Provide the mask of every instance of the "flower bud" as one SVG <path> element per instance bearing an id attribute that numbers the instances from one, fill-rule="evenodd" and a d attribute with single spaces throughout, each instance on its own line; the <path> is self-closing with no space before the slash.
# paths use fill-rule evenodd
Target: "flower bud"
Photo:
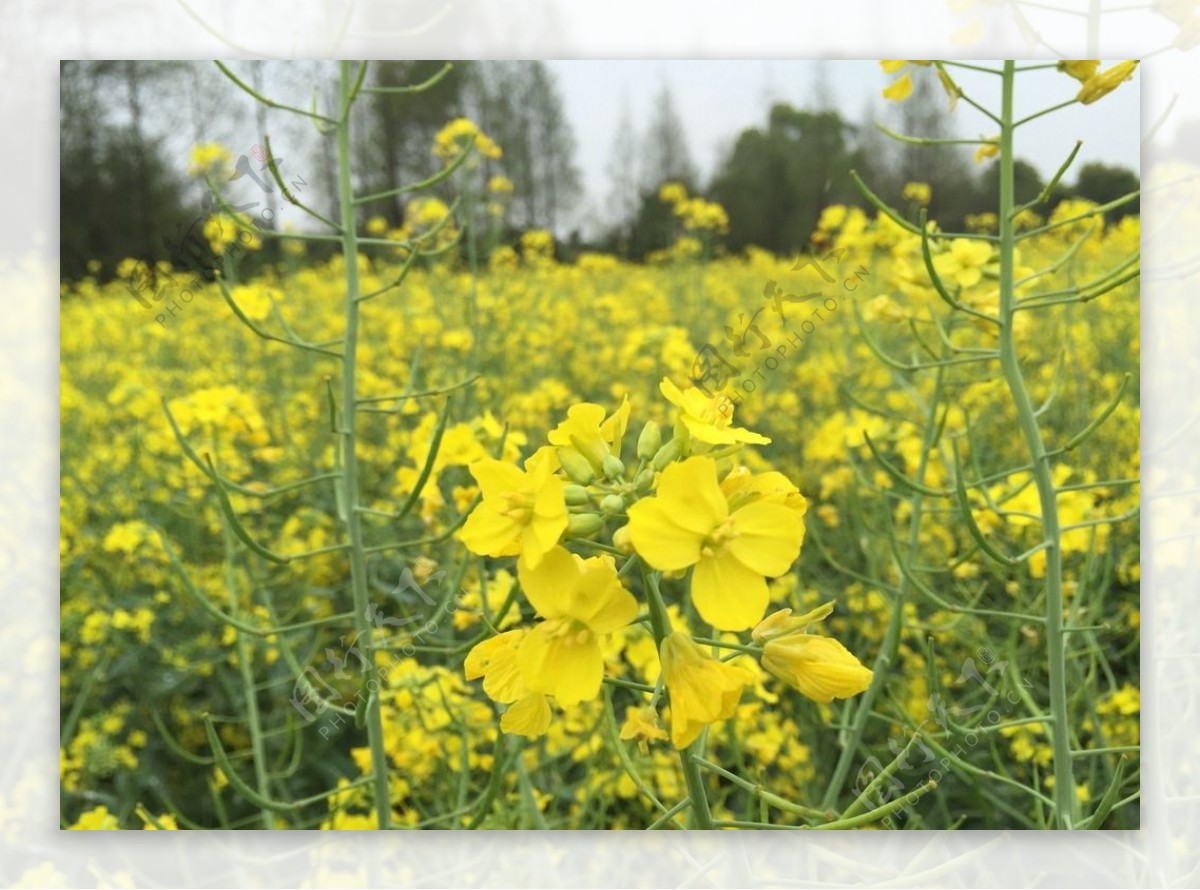
<path id="1" fill-rule="evenodd" d="M 613 545 L 621 554 L 632 554 L 634 550 L 630 534 L 627 526 L 622 526 L 614 531 L 612 538 Z"/>
<path id="2" fill-rule="evenodd" d="M 637 455 L 640 460 L 647 461 L 652 459 L 661 446 L 661 432 L 659 426 L 653 421 L 647 421 L 639 437 L 637 448 Z"/>
<path id="3" fill-rule="evenodd" d="M 572 481 L 581 485 L 587 485 L 595 479 L 595 472 L 587 460 L 578 452 L 571 448 L 561 447 L 556 450 L 560 464 L 567 475 Z"/>
<path id="4" fill-rule="evenodd" d="M 572 514 L 568 521 L 567 534 L 576 537 L 584 537 L 594 534 L 603 528 L 603 519 L 598 514 L 592 513 Z"/>
<path id="5" fill-rule="evenodd" d="M 678 438 L 673 438 L 671 441 L 661 447 L 654 456 L 653 461 L 653 466 L 655 470 L 661 471 L 668 465 L 678 459 L 682 453 L 682 446 Z"/>
<path id="6" fill-rule="evenodd" d="M 614 515 L 624 512 L 625 508 L 625 504 L 624 500 L 621 496 L 614 494 L 609 494 L 602 499 L 600 503 L 600 508 L 605 514 Z"/>
<path id="7" fill-rule="evenodd" d="M 614 455 L 609 454 L 604 457 L 602 467 L 605 477 L 613 480 L 621 478 L 625 472 L 625 467 L 622 461 Z"/>
<path id="8" fill-rule="evenodd" d="M 581 506 L 589 503 L 591 499 L 589 492 L 584 486 L 577 484 L 569 484 L 564 487 L 564 494 L 567 505 L 572 506 Z"/>
<path id="9" fill-rule="evenodd" d="M 790 608 L 781 609 L 767 616 L 752 630 L 752 638 L 757 642 L 763 642 L 790 634 L 803 632 L 808 625 L 823 620 L 833 612 L 835 604 L 831 601 L 799 616 L 793 616 Z"/>
<path id="10" fill-rule="evenodd" d="M 654 469 L 648 467 L 644 469 L 635 477 L 634 486 L 637 491 L 650 491 L 653 486 L 655 475 Z"/>

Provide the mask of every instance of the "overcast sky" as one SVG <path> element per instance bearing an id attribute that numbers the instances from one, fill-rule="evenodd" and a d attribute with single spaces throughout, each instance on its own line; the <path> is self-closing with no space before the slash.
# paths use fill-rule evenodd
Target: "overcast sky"
<path id="1" fill-rule="evenodd" d="M 819 66 L 823 64 L 833 106 L 854 122 L 862 121 L 872 103 L 875 115 L 887 115 L 889 104 L 879 93 L 895 76 L 882 73 L 877 61 L 814 61 L 780 60 L 572 61 L 548 62 L 558 79 L 579 146 L 578 162 L 584 178 L 591 210 L 584 217 L 602 213 L 609 189 L 606 167 L 623 104 L 628 103 L 635 129 L 643 130 L 651 116 L 652 103 L 664 83 L 670 86 L 685 125 L 693 158 L 706 183 L 724 151 L 744 128 L 764 125 L 769 104 L 780 100 L 800 107 L 813 106 Z M 1017 153 L 1049 177 L 1080 138 L 1084 143 L 1073 169 L 1093 160 L 1139 169 L 1140 119 L 1140 76 L 1136 73 L 1133 80 L 1092 106 L 1074 106 L 1023 126 L 1018 132 Z M 1050 70 L 1022 74 L 1015 98 L 1015 114 L 1023 116 L 1072 97 L 1079 85 L 1061 72 Z M 953 75 L 967 93 L 986 106 L 999 106 L 999 77 L 956 68 Z M 960 136 L 995 136 L 996 126 L 979 112 L 960 102 L 953 116 Z M 936 77 L 932 69 L 916 68 L 914 77 Z"/>

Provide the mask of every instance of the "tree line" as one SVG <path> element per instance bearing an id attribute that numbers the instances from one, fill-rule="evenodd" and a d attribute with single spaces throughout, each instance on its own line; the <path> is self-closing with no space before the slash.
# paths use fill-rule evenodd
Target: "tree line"
<path id="1" fill-rule="evenodd" d="M 443 162 L 430 151 L 436 134 L 452 118 L 468 116 L 504 149 L 502 158 L 485 160 L 472 174 L 470 190 L 481 198 L 459 212 L 468 225 L 484 221 L 487 183 L 503 175 L 509 190 L 499 208 L 500 243 L 515 243 L 526 229 L 550 229 L 564 259 L 583 249 L 606 250 L 637 261 L 669 245 L 676 233 L 671 207 L 657 196 L 663 183 L 674 182 L 725 207 L 729 223 L 722 245 L 734 253 L 750 246 L 785 254 L 806 246 L 824 209 L 833 204 L 866 205 L 849 175 L 853 169 L 888 202 L 902 206 L 905 184 L 918 181 L 930 186 L 929 214 L 945 229 L 962 228 L 969 217 L 995 207 L 998 181 L 995 164 L 977 165 L 961 145 L 918 146 L 895 143 L 871 124 L 849 120 L 818 91 L 808 108 L 774 102 L 762 123 L 736 134 L 709 179 L 703 179 L 689 147 L 687 129 L 668 86 L 657 90 L 648 120 L 638 128 L 626 104 L 611 139 L 603 211 L 582 231 L 583 178 L 577 162 L 578 145 L 554 71 L 541 61 L 455 62 L 445 74 L 442 61 L 372 62 L 366 82 L 373 90 L 355 108 L 355 189 L 360 194 L 376 194 L 435 175 Z M 336 217 L 334 147 L 303 121 L 253 102 L 205 62 L 63 62 L 60 97 L 61 273 L 67 279 L 90 273 L 111 278 L 121 259 L 172 260 L 180 234 L 193 226 L 204 204 L 203 187 L 187 176 L 185 159 L 190 143 L 232 140 L 239 133 L 269 133 L 285 174 L 301 174 L 315 185 L 315 201 Z M 270 94 L 309 90 L 309 101 L 333 101 L 332 69 L 325 63 L 243 62 L 237 70 L 254 89 Z M 1075 195 L 1102 203 L 1137 187 L 1135 172 L 1094 162 L 1081 167 L 1070 184 L 1057 186 L 1043 211 Z M 944 97 L 920 81 L 910 100 L 891 110 L 896 130 L 930 136 L 953 136 Z M 363 219 L 382 217 L 392 228 L 402 224 L 411 194 L 397 194 L 362 205 Z M 1045 186 L 1040 172 L 1030 163 L 1017 162 L 1017 201 L 1033 200 Z M 436 82 L 422 93 L 385 91 L 431 80 Z M 255 262 L 277 260 L 270 240 Z M 1113 212 L 1113 218 L 1139 211 L 1136 201 Z M 876 108 L 867 107 L 862 120 L 875 120 Z M 230 145 L 235 158 L 251 147 Z"/>

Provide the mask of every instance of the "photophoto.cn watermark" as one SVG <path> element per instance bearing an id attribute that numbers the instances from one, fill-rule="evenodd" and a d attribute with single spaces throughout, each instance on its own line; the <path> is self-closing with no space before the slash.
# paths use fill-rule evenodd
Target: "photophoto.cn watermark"
<path id="1" fill-rule="evenodd" d="M 169 254 L 169 261 L 173 269 L 191 272 L 193 277 L 166 275 L 142 260 L 137 260 L 125 279 L 126 286 L 139 305 L 149 310 L 163 309 L 154 315 L 154 320 L 163 327 L 192 301 L 200 288 L 216 280 L 220 269 L 212 262 L 212 251 L 204 234 L 205 225 L 221 208 L 212 192 L 206 190 L 201 200 L 201 214 L 185 229 L 179 224 L 174 238 L 164 234 L 161 239 Z M 262 145 L 256 144 L 250 152 L 262 165 L 257 171 L 245 154 L 240 155 L 226 184 L 248 177 L 266 196 L 275 194 L 274 186 L 262 175 L 268 173 L 272 159 L 278 170 L 283 164 L 283 158 L 269 159 Z M 237 229 L 235 240 L 225 246 L 223 255 L 234 260 L 249 250 L 248 246 L 266 230 L 273 230 L 277 214 L 267 203 L 249 222 L 251 232 L 230 221 Z M 227 207 L 228 212 L 242 214 L 260 206 L 261 200 Z M 289 182 L 292 193 L 300 193 L 308 183 L 301 175 Z M 178 287 L 178 294 L 166 305 L 162 305 L 172 287 Z"/>
<path id="2" fill-rule="evenodd" d="M 881 820 L 883 827 L 894 829 L 914 814 L 922 786 L 932 781 L 940 786 L 955 776 L 953 769 L 955 760 L 965 757 L 993 732 L 1023 699 L 1020 691 L 1014 686 L 1003 692 L 988 680 L 994 674 L 1003 679 L 1010 661 L 997 659 L 992 650 L 985 646 L 979 648 L 973 656 L 965 659 L 955 685 L 976 684 L 989 696 L 986 703 L 970 707 L 950 705 L 939 691 L 931 693 L 926 706 L 931 720 L 923 722 L 909 749 L 894 738 L 888 738 L 889 748 L 895 760 L 896 768 L 873 792 L 866 802 L 869 808 L 881 807 L 894 800 L 904 799 L 904 806 Z M 872 756 L 861 766 L 853 788 L 860 797 L 886 769 L 879 758 Z M 938 733 L 939 747 L 947 753 L 941 756 L 921 736 Z M 1031 681 L 1018 674 L 1017 681 L 1024 690 L 1034 688 Z M 902 780 L 898 774 L 916 772 L 915 780 Z M 976 715 L 971 726 L 963 726 L 960 721 Z M 957 726 L 952 725 L 951 718 L 961 723 Z"/>
<path id="3" fill-rule="evenodd" d="M 839 270 L 847 248 L 836 248 L 818 259 L 812 255 L 800 258 L 789 270 L 794 272 L 812 267 L 824 281 L 823 289 L 800 294 L 784 292 L 775 280 L 768 280 L 761 294 L 767 305 L 757 308 L 746 322 L 746 312 L 738 312 L 739 330 L 732 325 L 724 325 L 725 338 L 732 353 L 732 360 L 725 358 L 712 343 L 706 343 L 696 354 L 689 380 L 709 398 L 722 395 L 718 410 L 727 415 L 741 402 L 744 394 L 752 393 L 792 355 L 797 351 L 847 296 L 852 295 L 871 273 L 861 264 L 846 276 Z M 757 318 L 768 309 L 776 314 L 786 335 L 777 346 L 763 330 Z M 832 274 L 824 264 L 832 260 L 836 263 L 837 274 Z M 804 308 L 789 314 L 788 307 L 798 305 Z M 748 364 L 757 365 L 751 372 L 742 370 Z M 726 386 L 731 384 L 732 393 L 724 393 Z"/>
<path id="4" fill-rule="evenodd" d="M 376 601 L 367 604 L 364 618 L 374 634 L 398 634 L 388 638 L 385 645 L 374 647 L 379 657 L 373 671 L 368 657 L 356 646 L 362 631 L 339 638 L 341 652 L 329 647 L 324 649 L 325 658 L 320 667 L 310 665 L 296 678 L 290 703 L 307 723 L 322 722 L 317 731 L 327 740 L 334 731 L 343 728 L 347 721 L 346 711 L 354 712 L 359 707 L 365 707 L 370 696 L 379 694 L 390 670 L 405 659 L 413 657 L 427 636 L 437 633 L 439 626 L 436 613 L 431 619 L 413 613 L 404 618 L 391 617 Z M 426 576 L 423 585 L 410 567 L 404 567 L 399 580 L 389 595 L 398 598 L 411 591 L 429 608 L 436 609 L 442 604 L 426 591 L 426 587 L 439 583 L 446 575 L 444 569 L 428 574 L 418 559 L 418 573 Z M 460 588 L 439 611 L 448 619 L 462 606 L 464 593 Z M 356 675 L 358 684 L 352 699 L 330 681 L 353 679 Z M 408 629 L 419 622 L 419 627 Z"/>

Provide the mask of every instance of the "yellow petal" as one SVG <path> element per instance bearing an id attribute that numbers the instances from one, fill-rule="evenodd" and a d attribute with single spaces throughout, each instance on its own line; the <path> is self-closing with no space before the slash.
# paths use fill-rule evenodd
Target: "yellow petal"
<path id="1" fill-rule="evenodd" d="M 596 556 L 585 561 L 577 584 L 574 589 L 570 611 L 571 617 L 586 624 L 594 634 L 603 635 L 614 632 L 630 624 L 637 615 L 637 600 L 621 585 L 612 556 Z"/>
<path id="2" fill-rule="evenodd" d="M 573 632 L 565 630 L 559 621 L 541 623 L 531 630 L 518 649 L 517 660 L 523 678 L 532 690 L 553 695 L 561 706 L 568 707 L 581 701 L 594 699 L 599 693 L 603 677 L 603 656 L 595 637 L 586 631 Z"/>
<path id="3" fill-rule="evenodd" d="M 715 461 L 710 457 L 696 456 L 680 463 L 671 464 L 660 475 L 655 498 L 670 509 L 673 521 L 684 528 L 706 534 L 710 532 L 728 516 L 728 507 L 726 499 L 719 486 Z"/>
<path id="4" fill-rule="evenodd" d="M 759 574 L 774 577 L 786 572 L 799 555 L 804 533 L 804 525 L 794 511 L 778 504 L 755 502 L 736 510 L 731 519 L 738 534 L 729 543 L 729 550 L 743 564 Z"/>
<path id="5" fill-rule="evenodd" d="M 572 601 L 572 592 L 579 582 L 580 570 L 574 556 L 562 547 L 554 547 L 532 566 L 526 557 L 518 561 L 518 578 L 527 599 L 542 618 L 549 619 L 557 618 L 568 614 Z"/>
<path id="6" fill-rule="evenodd" d="M 515 555 L 520 552 L 520 527 L 515 524 L 510 517 L 499 514 L 486 500 L 478 504 L 457 536 L 471 552 L 481 555 L 494 556 L 502 556 Z"/>
<path id="7" fill-rule="evenodd" d="M 908 64 L 908 60 L 880 60 L 879 63 L 884 73 L 895 73 L 903 68 Z"/>
<path id="8" fill-rule="evenodd" d="M 906 73 L 882 91 L 883 97 L 892 101 L 902 101 L 908 98 L 912 94 L 913 87 L 911 75 Z"/>
<path id="9" fill-rule="evenodd" d="M 864 692 L 871 683 L 873 672 L 864 665 L 838 641 L 830 637 L 799 634 L 768 641 L 764 647 L 762 663 L 765 668 L 808 697 L 820 703 L 827 703 L 836 698 L 844 698 Z"/>
<path id="10" fill-rule="evenodd" d="M 511 705 L 501 717 L 501 729 L 506 733 L 531 737 L 543 735 L 548 729 L 551 719 L 551 709 L 545 696 L 541 694 L 533 694 L 525 697 Z"/>
<path id="11" fill-rule="evenodd" d="M 735 631 L 751 628 L 762 618 L 769 601 L 769 594 L 766 582 L 762 575 L 748 568 L 729 552 L 703 557 L 693 571 L 691 586 L 692 601 L 703 619 L 717 629 Z"/>
<path id="12" fill-rule="evenodd" d="M 505 703 L 512 702 L 527 694 L 526 686 L 519 672 L 516 659 L 519 644 L 526 633 L 526 629 L 518 629 L 495 636 L 476 645 L 468 654 L 464 664 L 465 677 L 469 680 L 484 676 L 483 688 L 486 694 L 496 702 Z"/>
<path id="13" fill-rule="evenodd" d="M 704 533 L 686 529 L 675 523 L 667 508 L 656 498 L 652 497 L 641 500 L 628 509 L 629 520 L 628 529 L 630 539 L 637 553 L 653 567 L 662 571 L 676 571 L 694 564 L 699 560 Z"/>
<path id="14" fill-rule="evenodd" d="M 485 499 L 496 497 L 506 492 L 521 490 L 525 484 L 525 474 L 518 468 L 512 465 L 495 459 L 488 458 L 471 463 L 469 470 L 477 482 Z"/>

